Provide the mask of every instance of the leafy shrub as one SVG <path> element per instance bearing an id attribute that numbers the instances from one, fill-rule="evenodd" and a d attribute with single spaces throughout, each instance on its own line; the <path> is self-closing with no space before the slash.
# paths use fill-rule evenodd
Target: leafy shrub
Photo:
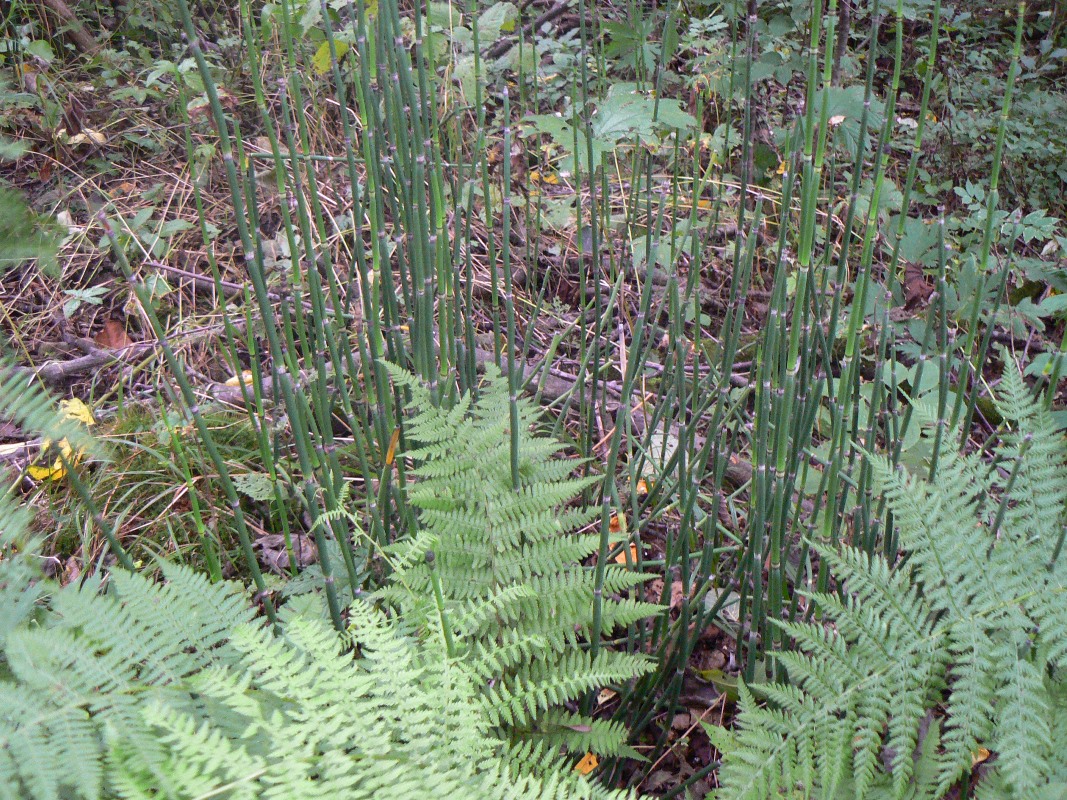
<path id="1" fill-rule="evenodd" d="M 1052 92 L 1024 84 L 1020 93 L 1013 101 L 1013 115 L 1007 122 L 1003 157 L 1004 187 L 1009 200 L 1030 209 L 1049 209 L 1060 215 L 1064 208 L 1062 187 L 1067 179 L 1067 140 L 1061 123 L 1067 113 L 1067 98 L 1062 93 Z M 997 119 L 992 110 L 1000 99 L 994 92 L 1004 90 L 998 83 L 976 81 L 969 84 L 969 108 L 962 100 L 946 128 L 946 139 L 943 156 L 946 165 L 955 163 L 961 174 L 988 175 L 993 157 L 991 142 L 995 140 Z"/>

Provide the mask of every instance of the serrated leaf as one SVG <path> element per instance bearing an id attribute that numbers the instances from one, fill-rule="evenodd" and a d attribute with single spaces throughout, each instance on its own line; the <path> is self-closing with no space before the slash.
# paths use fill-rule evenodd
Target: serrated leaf
<path id="1" fill-rule="evenodd" d="M 274 482 L 267 473 L 252 472 L 232 475 L 232 480 L 236 490 L 255 501 L 269 501 L 275 499 Z"/>
<path id="2" fill-rule="evenodd" d="M 592 123 L 592 128 L 597 136 L 613 143 L 635 134 L 644 142 L 654 142 L 656 130 L 662 128 L 685 129 L 695 126 L 697 120 L 682 109 L 679 101 L 660 97 L 658 105 L 655 98 L 638 91 L 632 84 L 616 84 L 609 92 L 607 98 L 599 107 Z"/>
<path id="3" fill-rule="evenodd" d="M 512 2 L 498 2 L 488 8 L 478 19 L 478 30 L 480 39 L 483 44 L 490 44 L 498 38 L 500 33 L 509 33 L 515 30 L 518 13 L 518 9 Z"/>

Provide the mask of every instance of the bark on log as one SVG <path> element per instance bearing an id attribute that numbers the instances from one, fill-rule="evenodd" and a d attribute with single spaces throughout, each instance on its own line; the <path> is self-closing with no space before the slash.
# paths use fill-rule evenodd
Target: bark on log
<path id="1" fill-rule="evenodd" d="M 47 13 L 58 22 L 71 42 L 80 53 L 91 54 L 97 50 L 98 44 L 94 37 L 87 31 L 78 18 L 76 14 L 64 0 L 37 0 L 43 14 Z"/>

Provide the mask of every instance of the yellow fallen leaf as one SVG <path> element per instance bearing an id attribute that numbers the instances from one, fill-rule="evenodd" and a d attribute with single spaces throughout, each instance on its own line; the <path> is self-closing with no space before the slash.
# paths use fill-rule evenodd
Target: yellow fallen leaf
<path id="1" fill-rule="evenodd" d="M 50 480 L 55 481 L 60 480 L 67 474 L 61 459 L 58 459 L 50 466 L 31 465 L 27 467 L 27 471 L 31 478 L 38 481 Z"/>
<path id="2" fill-rule="evenodd" d="M 546 173 L 538 175 L 540 182 L 545 184 L 552 185 L 558 185 L 560 181 L 558 176 L 553 173 Z"/>
<path id="3" fill-rule="evenodd" d="M 976 752 L 972 753 L 972 768 L 984 762 L 990 757 L 991 753 L 987 748 L 980 747 Z"/>
<path id="4" fill-rule="evenodd" d="M 46 480 L 59 481 L 66 475 L 64 459 L 76 461 L 80 458 L 81 453 L 75 453 L 66 438 L 62 438 L 53 449 L 51 440 L 46 439 L 42 440 L 41 454 L 45 454 L 50 450 L 54 451 L 59 450 L 57 454 L 49 465 L 34 464 L 27 467 L 28 474 L 35 480 L 41 481 Z"/>
<path id="5" fill-rule="evenodd" d="M 80 450 L 75 451 L 65 437 L 55 443 L 46 438 L 41 441 L 41 457 L 48 458 L 51 454 L 55 454 L 50 463 L 28 465 L 27 472 L 32 479 L 40 481 L 47 480 L 58 481 L 66 475 L 64 460 L 77 464 L 84 453 Z M 96 421 L 90 409 L 82 400 L 76 398 L 60 402 L 60 419 L 78 421 L 87 426 L 95 425 Z"/>
<path id="6" fill-rule="evenodd" d="M 96 424 L 96 421 L 90 409 L 82 400 L 76 399 L 65 400 L 60 402 L 61 418 L 78 421 L 88 426 Z"/>
<path id="7" fill-rule="evenodd" d="M 225 386 L 236 387 L 242 384 L 249 385 L 252 381 L 254 376 L 251 370 L 243 370 L 240 375 L 236 375 L 226 380 L 224 384 Z"/>
<path id="8" fill-rule="evenodd" d="M 587 775 L 593 771 L 598 765 L 599 761 L 595 754 L 587 752 L 587 754 L 578 762 L 574 768 L 575 771 L 582 775 Z"/>

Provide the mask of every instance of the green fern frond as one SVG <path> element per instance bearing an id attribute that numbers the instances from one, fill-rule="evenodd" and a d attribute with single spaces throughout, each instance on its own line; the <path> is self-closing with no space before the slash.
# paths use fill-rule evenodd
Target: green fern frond
<path id="1" fill-rule="evenodd" d="M 1067 709 L 1061 700 L 1067 688 L 1067 604 L 1064 592 L 1066 569 L 1054 555 L 1067 508 L 1067 448 L 1043 405 L 1034 401 L 1018 373 L 1006 372 L 997 405 L 1010 425 L 997 449 L 1000 469 L 992 469 L 976 455 L 942 453 L 934 483 L 893 468 L 884 460 L 871 457 L 875 479 L 892 512 L 904 556 L 895 565 L 852 549 L 815 548 L 836 577 L 842 593 L 809 595 L 825 623 L 778 623 L 798 648 L 777 656 L 793 683 L 757 687 L 769 705 L 760 708 L 747 686 L 740 689 L 740 713 L 734 734 L 718 736 L 726 756 L 719 774 L 721 798 L 800 796 L 832 800 L 840 798 L 942 798 L 962 779 L 969 779 L 975 753 L 985 747 L 997 756 L 985 770 L 978 796 L 1024 798 L 1057 796 L 1051 788 L 1067 770 L 1055 749 L 1067 727 Z"/>
<path id="2" fill-rule="evenodd" d="M 587 692 L 607 685 L 624 683 L 652 669 L 653 665 L 644 657 L 634 654 L 602 652 L 593 657 L 586 651 L 577 650 L 567 653 L 564 657 L 547 662 L 537 661 L 523 666 L 518 675 L 508 677 L 487 690 L 486 713 L 494 723 L 520 727 L 532 725 L 543 712 L 576 698 Z"/>
<path id="3" fill-rule="evenodd" d="M 616 721 L 597 719 L 561 710 L 553 710 L 543 715 L 539 722 L 538 736 L 543 738 L 548 747 L 561 747 L 571 752 L 617 753 L 631 757 L 638 757 L 638 753 L 627 745 L 629 733 L 624 725 Z"/>
<path id="4" fill-rule="evenodd" d="M 110 592 L 93 581 L 61 590 L 66 617 L 43 605 L 44 624 L 18 624 L 4 644 L 0 667 L 0 798 L 159 798 L 225 797 L 299 800 L 324 797 L 405 799 L 512 797 L 522 799 L 624 797 L 601 789 L 570 769 L 557 753 L 544 755 L 543 765 L 555 764 L 555 770 L 536 774 L 509 758 L 510 748 L 494 732 L 498 720 L 488 712 L 481 677 L 460 660 L 451 658 L 433 635 L 422 638 L 362 600 L 349 608 L 350 631 L 340 637 L 324 619 L 288 614 L 281 635 L 254 620 L 238 586 L 204 584 L 184 569 L 167 566 L 168 585 L 154 588 L 143 578 L 113 572 Z M 162 597 L 174 604 L 168 615 L 191 609 L 176 643 L 201 642 L 199 649 L 151 642 L 138 651 L 130 633 L 109 624 L 90 630 L 83 621 L 121 611 L 121 619 L 166 620 L 157 607 Z M 591 663 L 590 681 L 620 680 L 635 670 L 622 659 Z M 591 721 L 588 739 L 619 748 L 626 735 L 620 726 Z M 546 698 L 561 690 L 546 680 L 535 692 Z M 192 587 L 200 592 L 195 599 L 184 593 Z"/>
<path id="5" fill-rule="evenodd" d="M 14 424 L 27 435 L 56 442 L 66 439 L 73 449 L 82 451 L 101 459 L 103 455 L 95 440 L 82 424 L 64 417 L 57 412 L 56 402 L 40 385 L 37 378 L 19 370 L 4 356 L 0 354 L 0 418 Z"/>
<path id="6" fill-rule="evenodd" d="M 598 515 L 595 509 L 574 508 L 569 505 L 594 479 L 571 478 L 575 463 L 559 457 L 560 443 L 531 434 L 538 413 L 526 400 L 519 401 L 519 488 L 513 487 L 509 441 L 510 403 L 507 381 L 500 375 L 490 376 L 473 402 L 465 398 L 449 409 L 433 405 L 429 392 L 412 376 L 389 365 L 395 384 L 411 393 L 413 411 L 404 426 L 413 483 L 406 488 L 407 500 L 418 509 L 419 532 L 393 546 L 399 566 L 393 585 L 378 594 L 380 599 L 398 605 L 405 615 L 428 619 L 432 614 L 426 599 L 433 597 L 432 578 L 425 556 L 431 548 L 434 554 L 433 569 L 444 594 L 446 618 L 477 672 L 486 682 L 484 710 L 495 726 L 537 731 L 560 706 L 604 685 L 625 683 L 651 668 L 646 656 L 602 652 L 593 658 L 583 646 L 592 632 L 596 576 L 580 564 L 600 549 L 600 536 L 575 533 Z M 611 564 L 602 586 L 601 632 L 606 633 L 660 612 L 660 608 L 625 595 L 650 578 Z M 606 754 L 619 753 L 624 740 L 599 724 L 597 737 L 562 735 L 557 742 L 582 747 L 593 742 L 612 747 Z"/>
<path id="7" fill-rule="evenodd" d="M 4 681 L 0 686 L 0 797 L 18 798 L 24 796 L 19 788 L 36 798 L 58 800 L 67 790 L 80 792 L 82 797 L 92 800 L 101 796 L 103 773 L 103 745 L 100 734 L 84 706 L 59 702 L 42 702 L 43 698 Z M 56 768 L 57 761 L 65 766 L 62 770 Z"/>
<path id="8" fill-rule="evenodd" d="M 40 542 L 29 535 L 30 516 L 26 508 L 16 506 L 11 497 L 0 488 L 0 536 L 0 608 L 6 613 L 0 614 L 0 649 L 4 645 L 9 634 L 33 615 L 42 592 L 42 587 L 38 581 L 39 569 L 32 563 L 30 554 L 37 552 Z"/>

